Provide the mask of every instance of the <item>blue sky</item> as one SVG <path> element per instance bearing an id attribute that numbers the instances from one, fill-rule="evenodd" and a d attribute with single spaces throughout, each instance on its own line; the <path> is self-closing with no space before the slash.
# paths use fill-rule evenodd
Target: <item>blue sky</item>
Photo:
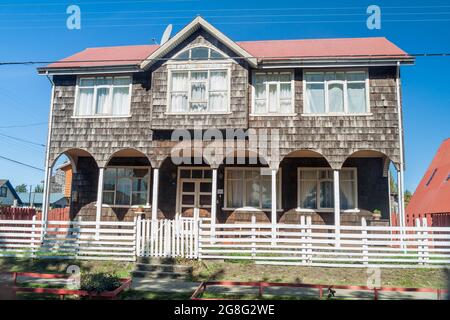
<path id="1" fill-rule="evenodd" d="M 167 23 L 173 23 L 175 32 L 190 21 L 195 15 L 200 14 L 234 40 L 290 39 L 344 37 L 384 36 L 409 53 L 425 53 L 450 52 L 450 4 L 445 1 L 323 1 L 318 2 L 302 1 L 235 1 L 175 0 L 171 1 L 143 0 L 130 1 L 120 0 L 47 1 L 5 0 L 0 2 L 0 61 L 53 61 L 72 54 L 87 47 L 152 43 L 153 37 L 158 42 Z M 403 98 L 407 171 L 405 175 L 406 189 L 414 190 L 441 142 L 450 136 L 450 91 L 448 87 L 448 75 L 450 71 L 450 57 L 426 57 L 417 59 L 415 66 L 402 67 Z M 41 144 L 46 144 L 47 126 L 50 95 L 50 84 L 46 78 L 36 74 L 36 65 L 0 66 L 0 156 L 12 158 L 40 168 L 44 167 L 44 147 L 17 141 L 1 135 L 5 134 Z M 9 178 L 14 185 L 22 183 L 35 185 L 44 179 L 42 172 L 0 159 L 0 178 Z M 369 30 L 366 26 L 366 7 L 371 4 L 378 4 L 382 10 L 382 30 Z M 66 25 L 66 7 L 71 4 L 78 4 L 81 9 L 81 30 L 67 30 Z M 27 127 L 4 128 L 10 126 L 31 125 Z"/>

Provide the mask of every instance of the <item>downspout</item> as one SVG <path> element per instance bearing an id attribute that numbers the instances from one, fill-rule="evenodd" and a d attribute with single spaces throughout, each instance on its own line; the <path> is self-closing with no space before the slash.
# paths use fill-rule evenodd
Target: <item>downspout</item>
<path id="1" fill-rule="evenodd" d="M 403 120 L 401 103 L 400 84 L 400 63 L 398 60 L 397 64 L 396 77 L 396 91 L 398 120 L 399 136 L 400 153 L 399 174 L 398 189 L 400 221 L 400 225 L 404 227 L 406 226 L 406 221 L 404 199 L 404 153 L 403 130 Z"/>
<path id="2" fill-rule="evenodd" d="M 47 222 L 48 214 L 50 187 L 49 189 L 50 179 L 49 175 L 51 174 L 49 166 L 50 154 L 50 148 L 52 125 L 53 112 L 54 94 L 54 83 L 48 75 L 48 70 L 46 75 L 48 79 L 52 86 L 50 104 L 50 108 L 48 126 L 47 142 L 46 146 L 45 167 L 45 175 L 43 195 L 42 212 L 42 224 L 43 230 Z"/>

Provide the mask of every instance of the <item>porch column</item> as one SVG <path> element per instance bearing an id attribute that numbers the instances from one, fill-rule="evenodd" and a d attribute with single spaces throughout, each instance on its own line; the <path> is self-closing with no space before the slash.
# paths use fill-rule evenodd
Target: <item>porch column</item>
<path id="1" fill-rule="evenodd" d="M 403 175 L 403 171 L 401 167 L 397 172 L 397 182 L 398 202 L 399 227 L 405 227 L 406 225 L 406 218 L 404 210 L 404 196 Z"/>
<path id="2" fill-rule="evenodd" d="M 277 174 L 277 169 L 272 169 L 271 172 L 271 213 L 272 233 L 272 243 L 275 243 L 276 235 L 276 228 L 275 226 L 277 222 L 277 180 L 276 182 Z"/>
<path id="3" fill-rule="evenodd" d="M 98 185 L 97 194 L 96 215 L 96 236 L 97 240 L 99 239 L 99 235 L 100 225 L 102 206 L 103 198 L 103 189 L 104 173 L 104 169 L 102 166 L 99 170 Z"/>
<path id="4" fill-rule="evenodd" d="M 334 180 L 333 178 L 334 186 L 334 212 L 335 232 L 335 246 L 338 247 L 340 246 L 340 193 L 339 174 L 339 170 L 333 170 L 333 174 Z"/>
<path id="5" fill-rule="evenodd" d="M 154 168 L 153 173 L 153 189 L 152 200 L 151 215 L 151 219 L 153 220 L 157 220 L 158 206 L 158 199 L 159 179 L 159 168 Z"/>
<path id="6" fill-rule="evenodd" d="M 50 167 L 46 167 L 44 181 L 42 207 L 42 217 L 41 217 L 43 225 L 47 224 L 48 218 L 49 201 L 50 195 L 50 191 L 51 173 L 51 169 Z M 30 201 L 30 205 L 31 207 L 31 203 Z"/>
<path id="7" fill-rule="evenodd" d="M 216 220 L 217 200 L 217 169 L 215 168 L 213 169 L 212 170 L 212 184 L 211 205 L 211 234 L 214 239 L 215 236 L 215 228 Z"/>

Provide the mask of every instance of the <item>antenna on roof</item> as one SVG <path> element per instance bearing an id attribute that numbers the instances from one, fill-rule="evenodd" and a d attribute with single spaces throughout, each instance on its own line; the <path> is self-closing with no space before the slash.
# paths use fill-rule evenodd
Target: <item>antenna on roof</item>
<path id="1" fill-rule="evenodd" d="M 160 45 L 162 45 L 169 40 L 172 30 L 172 24 L 169 24 L 166 28 L 162 36 L 160 43 Z"/>

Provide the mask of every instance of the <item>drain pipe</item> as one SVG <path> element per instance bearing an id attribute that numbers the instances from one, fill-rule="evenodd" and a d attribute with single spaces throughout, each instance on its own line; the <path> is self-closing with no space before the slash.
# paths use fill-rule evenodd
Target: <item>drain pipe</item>
<path id="1" fill-rule="evenodd" d="M 403 119 L 401 102 L 400 83 L 400 63 L 401 62 L 397 61 L 396 76 L 396 91 L 397 105 L 398 121 L 399 139 L 400 153 L 399 158 L 400 158 L 398 174 L 398 191 L 399 209 L 400 227 L 406 227 L 406 220 L 404 200 L 404 153 L 403 130 Z M 400 233 L 403 234 L 403 232 Z"/>
<path id="2" fill-rule="evenodd" d="M 54 84 L 53 80 L 49 76 L 47 71 L 46 76 L 52 86 L 50 104 L 49 118 L 48 125 L 47 142 L 46 146 L 45 167 L 45 175 L 43 195 L 42 212 L 42 227 L 43 231 L 48 221 L 48 213 L 50 193 L 50 182 L 51 170 L 49 162 L 50 158 L 50 146 L 52 126 L 53 111 L 54 95 Z"/>

